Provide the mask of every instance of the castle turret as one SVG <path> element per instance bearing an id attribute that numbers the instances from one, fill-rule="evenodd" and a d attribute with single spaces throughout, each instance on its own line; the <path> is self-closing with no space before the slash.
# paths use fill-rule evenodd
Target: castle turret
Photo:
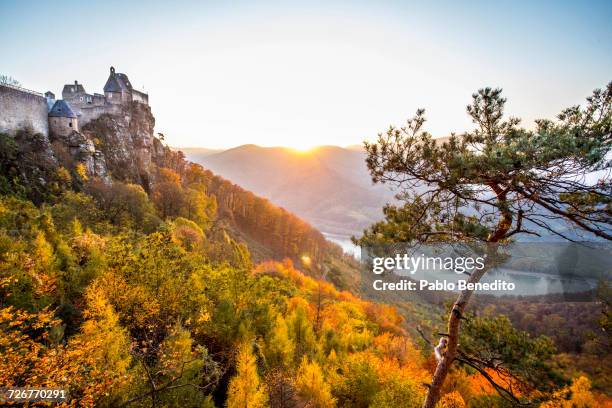
<path id="1" fill-rule="evenodd" d="M 62 100 L 57 100 L 49 113 L 49 128 L 51 134 L 62 136 L 68 136 L 74 131 L 78 131 L 78 123 L 77 116 L 66 101 Z"/>

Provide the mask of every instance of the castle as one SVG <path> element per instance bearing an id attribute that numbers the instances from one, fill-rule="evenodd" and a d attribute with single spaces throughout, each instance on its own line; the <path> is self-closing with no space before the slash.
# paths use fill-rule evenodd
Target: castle
<path id="1" fill-rule="evenodd" d="M 50 135 L 67 136 L 74 131 L 78 132 L 80 127 L 105 114 L 120 114 L 124 107 L 134 102 L 148 105 L 148 95 L 133 88 L 132 84 L 126 74 L 116 72 L 114 67 L 110 67 L 110 73 L 103 90 L 104 94 L 95 93 L 91 94 L 87 93 L 83 85 L 76 81 L 72 84 L 64 85 L 62 92 L 62 99 L 56 100 L 54 94 L 48 90 L 45 95 L 19 87 L 0 83 L 0 132 L 7 133 L 13 133 L 20 129 L 28 128 L 47 137 Z"/>

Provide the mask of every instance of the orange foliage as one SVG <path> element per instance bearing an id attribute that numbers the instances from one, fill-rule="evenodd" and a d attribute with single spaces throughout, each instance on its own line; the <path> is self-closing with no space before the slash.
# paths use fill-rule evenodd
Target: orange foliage
<path id="1" fill-rule="evenodd" d="M 462 408 L 466 407 L 465 402 L 461 394 L 454 390 L 453 392 L 445 394 L 440 400 L 436 407 L 440 408 Z"/>
<path id="2" fill-rule="evenodd" d="M 350 307 L 356 313 L 362 315 L 364 320 L 368 320 L 375 323 L 378 328 L 385 331 L 389 331 L 399 335 L 405 334 L 404 329 L 400 327 L 403 320 L 395 308 L 391 306 L 378 304 L 366 301 L 357 297 L 348 291 L 339 291 L 330 283 L 323 281 L 319 281 L 302 273 L 294 267 L 293 262 L 289 259 L 285 259 L 282 263 L 274 261 L 268 261 L 258 264 L 253 271 L 254 274 L 264 274 L 275 277 L 287 279 L 293 282 L 303 291 L 311 295 L 320 292 L 322 297 L 329 301 L 335 307 L 345 308 Z M 329 322 L 333 324 L 335 312 L 330 309 L 326 315 Z M 346 306 L 337 306 L 344 303 Z"/>
<path id="3" fill-rule="evenodd" d="M 483 395 L 496 394 L 497 392 L 487 379 L 480 374 L 476 373 L 469 377 L 472 395 Z M 522 385 L 512 382 L 506 377 L 501 376 L 499 373 L 493 370 L 487 369 L 486 371 L 493 381 L 505 388 L 513 390 L 514 395 L 518 397 L 523 394 L 520 390 Z"/>

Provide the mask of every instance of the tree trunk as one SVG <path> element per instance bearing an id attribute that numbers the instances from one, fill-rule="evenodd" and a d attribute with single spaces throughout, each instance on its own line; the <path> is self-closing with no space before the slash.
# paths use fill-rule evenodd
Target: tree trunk
<path id="1" fill-rule="evenodd" d="M 474 290 L 463 290 L 453 305 L 448 321 L 447 350 L 437 366 L 428 390 L 427 396 L 423 404 L 422 408 L 434 408 L 440 398 L 441 389 L 450 368 L 453 362 L 457 352 L 461 321 L 466 306 Z M 486 266 L 479 271 L 474 271 L 468 280 L 469 283 L 477 283 L 488 270 Z"/>
<path id="2" fill-rule="evenodd" d="M 474 290 L 465 290 L 460 293 L 452 308 L 448 321 L 447 351 L 437 365 L 422 408 L 434 408 L 440 398 L 441 389 L 450 368 L 453 362 L 457 352 L 460 330 L 461 320 L 466 307 Z M 513 215 L 508 209 L 506 200 L 507 198 L 507 191 L 498 184 L 494 182 L 490 182 L 486 184 L 493 192 L 496 195 L 498 203 L 497 207 L 501 214 L 499 221 L 494 231 L 489 235 L 487 240 L 486 255 L 488 263 L 485 267 L 478 271 L 474 271 L 468 280 L 468 283 L 475 283 L 479 282 L 483 275 L 492 267 L 491 263 L 494 264 L 492 254 L 497 252 L 490 245 L 498 242 L 505 237 L 512 225 L 513 221 Z"/>

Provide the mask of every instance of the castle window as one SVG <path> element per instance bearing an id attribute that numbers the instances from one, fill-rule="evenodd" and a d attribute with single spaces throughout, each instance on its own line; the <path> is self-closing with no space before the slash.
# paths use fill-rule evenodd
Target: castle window
<path id="1" fill-rule="evenodd" d="M 69 122 L 69 127 L 72 127 L 72 122 Z"/>

